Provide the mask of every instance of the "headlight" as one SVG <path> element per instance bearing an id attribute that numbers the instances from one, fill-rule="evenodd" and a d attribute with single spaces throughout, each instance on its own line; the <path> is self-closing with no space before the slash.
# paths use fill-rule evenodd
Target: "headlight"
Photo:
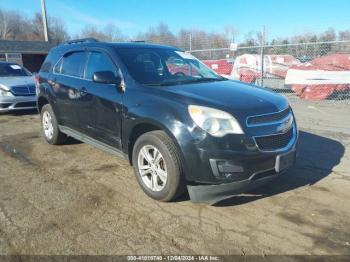
<path id="1" fill-rule="evenodd" d="M 223 111 L 212 108 L 205 107 L 201 106 L 189 105 L 188 107 L 188 111 L 193 121 L 202 129 L 208 133 L 216 137 L 222 137 L 228 134 L 242 134 L 244 133 L 242 129 L 236 119 L 230 114 Z"/>
<path id="2" fill-rule="evenodd" d="M 0 85 L 0 96 L 10 96 L 12 95 L 7 87 L 1 84 Z"/>

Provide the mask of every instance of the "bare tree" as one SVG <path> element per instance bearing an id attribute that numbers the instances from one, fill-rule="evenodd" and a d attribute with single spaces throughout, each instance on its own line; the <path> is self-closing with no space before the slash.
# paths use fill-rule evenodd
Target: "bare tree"
<path id="1" fill-rule="evenodd" d="M 125 41 L 126 37 L 123 35 L 121 31 L 115 24 L 111 23 L 105 26 L 103 30 L 104 34 L 111 40 L 109 41 L 117 42 L 121 42 Z"/>
<path id="2" fill-rule="evenodd" d="M 107 24 L 103 29 L 99 29 L 95 26 L 91 25 L 86 25 L 80 33 L 78 37 L 81 38 L 93 38 L 97 39 L 101 41 L 114 42 L 118 42 L 125 41 L 126 37 L 122 35 L 121 31 L 120 30 L 116 25 L 112 24 Z"/>
<path id="3" fill-rule="evenodd" d="M 319 38 L 320 41 L 332 41 L 336 40 L 337 37 L 336 34 L 335 30 L 332 28 L 330 28 L 328 29 L 322 33 L 321 34 Z"/>
<path id="4" fill-rule="evenodd" d="M 335 30 L 332 28 L 330 28 L 324 32 L 320 35 L 319 40 L 323 42 L 335 41 L 337 37 L 336 36 Z M 333 45 L 329 43 L 324 43 L 320 45 L 319 50 L 319 54 L 321 55 L 325 55 L 329 53 L 332 49 L 332 47 Z"/>
<path id="5" fill-rule="evenodd" d="M 41 15 L 40 13 L 35 13 L 33 17 L 30 19 L 17 12 L 13 11 L 5 11 L 0 9 L 0 39 L 15 40 L 35 40 L 40 41 L 44 40 L 44 36 L 43 31 Z M 57 44 L 70 38 L 65 28 L 64 23 L 60 19 L 53 17 L 49 17 L 48 20 L 49 38 L 52 43 Z"/>
<path id="6" fill-rule="evenodd" d="M 138 40 L 144 40 L 148 42 L 161 44 L 172 45 L 176 45 L 177 43 L 176 38 L 167 25 L 163 23 L 159 23 L 156 27 L 151 27 L 144 33 L 139 34 L 137 37 Z"/>
<path id="7" fill-rule="evenodd" d="M 238 32 L 236 28 L 232 25 L 228 25 L 226 26 L 225 27 L 224 32 L 225 34 L 228 38 L 230 42 L 234 43 L 235 41 L 235 37 L 237 36 Z"/>
<path id="8" fill-rule="evenodd" d="M 26 34 L 30 40 L 44 40 L 44 35 L 42 21 L 41 14 L 36 12 L 30 23 L 30 29 L 28 32 L 24 32 L 24 34 Z M 50 28 L 50 26 L 47 27 Z"/>
<path id="9" fill-rule="evenodd" d="M 346 30 L 344 31 L 340 31 L 338 34 L 338 39 L 341 41 L 350 41 L 350 30 Z M 338 46 L 340 52 L 350 53 L 350 49 L 349 44 L 343 43 L 339 45 L 339 48 Z"/>
<path id="10" fill-rule="evenodd" d="M 70 39 L 70 37 L 66 29 L 66 27 L 62 20 L 58 19 L 59 18 L 49 16 L 48 19 L 48 30 L 50 42 L 54 44 L 57 44 Z"/>
<path id="11" fill-rule="evenodd" d="M 249 49 L 245 49 L 241 52 L 248 53 L 257 54 L 261 51 L 257 48 L 254 48 L 254 46 L 259 46 L 260 44 L 258 35 L 256 31 L 249 31 L 245 36 L 245 38 L 243 42 L 238 45 L 241 46 L 249 46 L 253 47 Z M 236 54 L 240 54 L 240 52 L 236 52 Z"/>
<path id="12" fill-rule="evenodd" d="M 99 40 L 106 41 L 106 36 L 99 31 L 96 26 L 90 25 L 86 25 L 82 30 L 78 36 L 76 37 L 79 38 L 94 38 Z"/>
<path id="13" fill-rule="evenodd" d="M 338 33 L 338 36 L 339 40 L 343 41 L 350 40 L 350 28 L 349 30 L 341 31 Z"/>
<path id="14" fill-rule="evenodd" d="M 5 11 L 0 9 L 0 38 L 3 39 L 16 39 L 17 37 L 20 33 L 23 21 L 23 20 L 18 12 L 10 11 Z"/>
<path id="15" fill-rule="evenodd" d="M 231 25 L 225 26 L 221 32 L 210 32 L 200 29 L 193 29 L 183 28 L 176 32 L 171 31 L 168 25 L 160 22 L 157 26 L 151 27 L 144 32 L 139 33 L 136 39 L 156 43 L 177 46 L 188 51 L 192 47 L 192 50 L 205 49 L 213 49 L 228 48 L 231 42 L 235 41 L 237 35 L 237 31 L 235 27 Z M 37 13 L 28 18 L 19 12 L 15 11 L 8 11 L 0 8 L 0 39 L 29 40 L 44 40 L 41 14 Z M 304 43 L 321 41 L 325 42 L 337 40 L 350 40 L 350 30 L 346 30 L 338 32 L 331 28 L 320 33 L 308 32 L 299 33 L 286 38 L 273 39 L 270 43 L 273 44 Z M 286 46 L 270 48 L 268 51 L 272 53 L 287 53 L 292 54 L 297 57 L 302 56 L 307 54 L 312 57 L 327 54 L 331 52 L 350 52 L 346 44 L 340 45 L 325 43 L 321 45 L 301 45 L 297 47 Z M 125 41 L 130 38 L 123 34 L 117 25 L 112 23 L 101 27 L 91 25 L 87 25 L 74 37 L 92 37 L 103 41 L 116 42 Z M 64 23 L 59 18 L 48 16 L 48 22 L 49 38 L 52 43 L 57 44 L 70 38 Z M 252 31 L 245 35 L 245 39 L 240 44 L 240 46 L 251 46 L 254 48 L 246 49 L 243 52 L 258 53 L 259 49 L 253 47 L 260 45 L 263 41 L 261 32 L 257 31 Z M 228 51 L 212 51 L 208 52 L 199 52 L 195 54 L 202 59 L 212 59 L 225 57 Z M 265 40 L 263 44 L 268 44 Z"/>
<path id="16" fill-rule="evenodd" d="M 191 30 L 185 29 L 181 29 L 178 33 L 176 37 L 177 41 L 177 46 L 185 50 L 190 50 L 191 46 L 191 40 L 192 42 L 191 36 L 192 38 L 191 33 L 192 33 Z"/>

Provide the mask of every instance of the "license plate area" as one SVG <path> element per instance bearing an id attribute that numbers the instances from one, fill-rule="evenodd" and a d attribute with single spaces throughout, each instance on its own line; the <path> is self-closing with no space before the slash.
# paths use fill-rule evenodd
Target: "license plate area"
<path id="1" fill-rule="evenodd" d="M 289 153 L 279 155 L 276 157 L 275 170 L 278 173 L 284 171 L 290 167 L 295 164 L 296 160 L 296 151 L 291 151 L 293 152 L 287 152 Z"/>

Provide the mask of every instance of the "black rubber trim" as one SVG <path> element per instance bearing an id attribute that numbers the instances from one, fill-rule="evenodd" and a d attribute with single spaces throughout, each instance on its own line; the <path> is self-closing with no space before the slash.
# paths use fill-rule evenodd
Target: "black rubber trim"
<path id="1" fill-rule="evenodd" d="M 250 180 L 250 179 L 217 185 L 197 185 L 193 186 L 189 185 L 187 186 L 190 198 L 192 202 L 199 203 L 205 203 L 212 204 L 225 199 L 231 197 L 235 195 L 241 194 L 257 187 L 259 187 L 277 178 L 281 174 L 276 174 L 271 176 L 266 177 L 256 180 Z"/>
<path id="2" fill-rule="evenodd" d="M 78 131 L 77 131 L 65 126 L 59 125 L 59 128 L 61 132 L 78 140 L 88 144 L 99 149 L 111 154 L 115 155 L 124 159 L 128 159 L 128 155 L 117 149 L 111 146 L 92 138 Z"/>

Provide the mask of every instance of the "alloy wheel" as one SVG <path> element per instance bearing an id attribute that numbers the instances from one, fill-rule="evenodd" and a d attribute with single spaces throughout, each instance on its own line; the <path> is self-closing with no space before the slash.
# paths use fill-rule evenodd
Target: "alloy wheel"
<path id="1" fill-rule="evenodd" d="M 53 138 L 54 130 L 53 124 L 52 122 L 52 118 L 49 112 L 47 111 L 46 110 L 43 114 L 42 120 L 43 124 L 44 133 L 46 137 L 50 140 Z"/>
<path id="2" fill-rule="evenodd" d="M 145 145 L 140 149 L 138 156 L 138 170 L 142 180 L 146 187 L 153 191 L 158 192 L 164 189 L 167 181 L 167 170 L 164 158 L 160 152 L 157 148 L 151 145 Z"/>

